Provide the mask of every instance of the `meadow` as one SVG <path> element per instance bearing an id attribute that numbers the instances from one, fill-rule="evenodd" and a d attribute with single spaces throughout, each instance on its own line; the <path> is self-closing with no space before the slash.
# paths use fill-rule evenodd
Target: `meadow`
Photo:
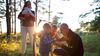
<path id="1" fill-rule="evenodd" d="M 12 33 L 11 38 L 6 38 L 5 34 L 2 34 L 0 35 L 0 56 L 19 56 L 20 53 L 20 50 L 21 50 L 20 42 L 22 41 L 20 39 L 21 38 L 20 34 L 18 34 L 15 36 Z M 82 39 L 83 42 L 83 45 L 84 45 L 84 50 L 85 52 L 84 52 L 84 56 L 100 56 L 100 34 L 82 34 L 82 35 L 80 35 Z M 32 48 L 30 48 L 30 44 L 29 44 L 29 41 L 27 41 L 27 50 L 26 50 L 26 56 L 33 56 L 33 51 Z M 35 49 L 37 50 L 36 52 L 38 54 L 38 48 Z M 38 40 L 36 39 L 36 42 L 38 43 Z M 39 45 L 38 44 L 36 45 L 38 47 Z M 28 40 L 28 39 L 27 39 Z"/>
<path id="2" fill-rule="evenodd" d="M 82 35 L 81 37 L 83 42 L 85 53 L 84 51 L 84 56 L 100 56 L 100 35 L 98 34 L 91 34 L 87 35 Z"/>

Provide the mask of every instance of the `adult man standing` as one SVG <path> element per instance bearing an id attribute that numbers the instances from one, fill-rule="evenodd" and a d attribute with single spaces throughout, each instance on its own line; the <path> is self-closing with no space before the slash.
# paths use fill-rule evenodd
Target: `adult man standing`
<path id="1" fill-rule="evenodd" d="M 83 52 L 84 53 L 82 41 L 79 35 L 78 35 L 71 30 L 69 28 L 67 24 L 65 23 L 63 23 L 62 25 L 61 23 L 60 30 L 64 37 L 63 36 L 60 40 L 56 41 L 56 44 L 62 48 L 60 49 L 55 49 L 54 52 L 55 54 L 63 56 L 83 56 Z"/>

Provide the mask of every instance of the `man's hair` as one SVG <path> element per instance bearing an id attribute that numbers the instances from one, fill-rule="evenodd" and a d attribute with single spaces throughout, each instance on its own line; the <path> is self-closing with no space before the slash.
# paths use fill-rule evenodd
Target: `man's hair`
<path id="1" fill-rule="evenodd" d="M 68 28 L 68 25 L 66 23 L 62 23 L 60 26 L 60 28 Z"/>

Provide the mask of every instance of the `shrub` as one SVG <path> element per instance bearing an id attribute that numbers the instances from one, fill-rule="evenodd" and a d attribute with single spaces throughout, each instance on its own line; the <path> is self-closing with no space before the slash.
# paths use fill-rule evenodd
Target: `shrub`
<path id="1" fill-rule="evenodd" d="M 85 56 L 99 56 L 100 54 L 99 55 L 100 51 L 100 40 L 99 42 L 100 38 L 100 35 L 94 34 L 96 35 L 86 35 L 82 36 L 83 44 L 84 44 Z"/>

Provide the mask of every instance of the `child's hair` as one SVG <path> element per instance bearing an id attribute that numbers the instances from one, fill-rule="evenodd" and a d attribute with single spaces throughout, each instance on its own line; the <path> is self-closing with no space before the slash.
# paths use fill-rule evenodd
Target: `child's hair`
<path id="1" fill-rule="evenodd" d="M 51 28 L 50 24 L 49 23 L 45 23 L 43 26 L 43 28 Z"/>
<path id="2" fill-rule="evenodd" d="M 57 29 L 57 26 L 54 24 L 51 26 L 55 29 Z"/>

